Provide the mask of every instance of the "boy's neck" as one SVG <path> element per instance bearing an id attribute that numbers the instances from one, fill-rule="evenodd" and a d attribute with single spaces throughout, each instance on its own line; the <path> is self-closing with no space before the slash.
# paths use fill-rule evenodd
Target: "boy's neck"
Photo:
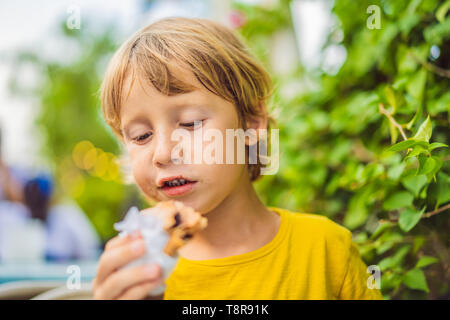
<path id="1" fill-rule="evenodd" d="M 187 259 L 196 260 L 202 260 L 218 258 L 239 254 L 255 250 L 271 241 L 278 231 L 280 222 L 279 215 L 266 208 L 259 198 L 250 180 L 247 171 L 242 176 L 237 188 L 213 210 L 206 214 L 208 221 L 208 227 L 204 230 L 200 232 L 184 247 L 180 251 L 180 255 Z"/>

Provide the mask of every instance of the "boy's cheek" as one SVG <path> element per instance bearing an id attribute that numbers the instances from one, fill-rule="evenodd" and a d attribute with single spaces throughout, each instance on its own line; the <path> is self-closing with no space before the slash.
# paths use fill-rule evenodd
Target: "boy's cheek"
<path id="1" fill-rule="evenodd" d="M 134 162 L 139 158 L 139 149 L 134 146 L 132 146 L 129 142 L 126 146 L 126 148 L 127 154 L 128 154 L 131 161 Z"/>
<path id="2" fill-rule="evenodd" d="M 145 173 L 149 176 L 151 168 L 152 162 L 151 160 L 153 157 L 152 153 L 146 148 L 137 146 L 133 146 L 128 148 L 128 154 L 131 166 L 136 175 L 139 175 Z"/>
<path id="3" fill-rule="evenodd" d="M 135 181 L 140 189 L 147 194 L 150 192 L 155 193 L 151 190 L 156 188 L 152 179 L 152 175 L 151 168 L 148 163 L 146 163 L 142 157 L 137 157 L 135 154 L 131 153 L 129 154 L 130 160 L 131 170 Z"/>
<path id="4" fill-rule="evenodd" d="M 137 170 L 133 171 L 134 181 L 135 179 L 137 185 L 142 192 L 148 197 L 152 199 L 157 201 L 161 201 L 160 197 L 157 191 L 156 187 L 151 179 L 151 176 L 147 173 Z"/>

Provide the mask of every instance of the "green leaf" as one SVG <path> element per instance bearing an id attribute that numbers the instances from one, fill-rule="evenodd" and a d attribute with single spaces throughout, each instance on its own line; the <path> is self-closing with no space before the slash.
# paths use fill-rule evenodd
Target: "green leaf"
<path id="1" fill-rule="evenodd" d="M 421 174 L 419 175 L 411 175 L 407 176 L 401 180 L 402 183 L 404 187 L 413 193 L 416 198 L 419 195 L 420 191 L 427 182 L 427 178 L 425 174 Z"/>
<path id="2" fill-rule="evenodd" d="M 406 159 L 417 156 L 421 154 L 428 154 L 427 146 L 425 149 L 422 145 L 418 144 L 414 146 L 411 152 L 409 152 L 406 158 L 404 159 Z"/>
<path id="3" fill-rule="evenodd" d="M 418 251 L 426 242 L 426 238 L 424 236 L 418 235 L 414 237 L 413 244 L 413 250 L 412 254 L 415 255 L 416 255 Z"/>
<path id="4" fill-rule="evenodd" d="M 392 146 L 388 149 L 388 151 L 393 152 L 401 151 L 402 150 L 413 147 L 417 147 L 415 146 L 422 148 L 419 150 L 428 150 L 429 144 L 428 142 L 420 140 L 417 140 L 413 138 L 410 138 L 410 139 L 402 141 Z"/>
<path id="5" fill-rule="evenodd" d="M 445 17 L 447 13 L 450 8 L 450 0 L 448 0 L 440 6 L 437 10 L 436 12 L 436 16 L 437 20 L 441 23 L 443 23 L 445 19 Z"/>
<path id="6" fill-rule="evenodd" d="M 388 151 L 395 152 L 403 150 L 408 148 L 416 144 L 416 141 L 409 139 L 404 141 L 403 141 L 396 144 L 392 146 L 388 149 Z"/>
<path id="7" fill-rule="evenodd" d="M 359 243 L 367 241 L 368 237 L 367 238 L 367 233 L 365 232 L 360 232 L 362 233 L 355 234 L 354 238 L 353 236 L 353 241 L 357 243 Z"/>
<path id="8" fill-rule="evenodd" d="M 396 111 L 397 107 L 397 103 L 396 96 L 394 91 L 390 86 L 386 86 L 385 89 L 385 93 L 387 101 L 392 108 L 392 112 L 391 115 L 394 115 Z"/>
<path id="9" fill-rule="evenodd" d="M 376 247 L 376 252 L 379 256 L 388 250 L 390 250 L 395 244 L 403 242 L 404 236 L 404 235 L 400 233 L 396 232 L 385 232 L 381 237 L 380 236 L 376 242 L 378 244 L 376 245 L 381 244 Z"/>
<path id="10" fill-rule="evenodd" d="M 382 243 L 380 246 L 376 247 L 376 253 L 379 255 L 381 255 L 393 247 L 396 243 L 395 241 L 389 241 Z"/>
<path id="11" fill-rule="evenodd" d="M 423 169 L 427 171 L 427 178 L 431 180 L 440 169 L 442 167 L 443 163 L 443 161 L 438 157 L 430 157 L 430 159 L 432 159 L 433 163 L 430 163 L 428 168 L 427 166 L 426 168 L 424 167 L 428 165 L 427 164 L 426 162 Z M 427 161 L 428 163 L 428 160 Z M 429 170 L 431 171 L 428 171 Z"/>
<path id="12" fill-rule="evenodd" d="M 412 194 L 406 191 L 402 191 L 395 193 L 388 198 L 383 204 L 383 209 L 388 211 L 389 210 L 393 210 L 403 208 L 411 205 L 413 201 L 414 198 Z"/>
<path id="13" fill-rule="evenodd" d="M 424 187 L 419 194 L 419 198 L 421 199 L 425 199 L 427 196 L 427 190 L 429 185 L 427 185 L 426 187 L 425 185 L 425 189 Z"/>
<path id="14" fill-rule="evenodd" d="M 428 256 L 424 256 L 420 258 L 415 267 L 416 268 L 422 268 L 435 263 L 439 260 L 438 259 L 434 257 Z"/>
<path id="15" fill-rule="evenodd" d="M 381 286 L 384 290 L 388 289 L 392 289 L 397 287 L 401 284 L 402 278 L 400 274 L 391 272 L 386 272 L 381 278 Z"/>
<path id="16" fill-rule="evenodd" d="M 399 79 L 395 81 L 392 85 L 393 89 L 398 90 L 402 90 L 407 83 L 408 79 L 407 77 L 400 77 Z M 411 59 L 411 60 L 415 61 L 412 59 Z"/>
<path id="17" fill-rule="evenodd" d="M 397 51 L 397 58 L 398 70 L 399 74 L 407 73 L 409 74 L 413 72 L 417 69 L 418 63 L 413 57 L 408 46 L 401 44 L 400 44 Z M 408 82 L 406 81 L 408 80 L 404 78 L 396 81 L 392 84 L 393 88 L 397 90 L 401 87 L 400 84 Z"/>
<path id="18" fill-rule="evenodd" d="M 421 174 L 427 174 L 433 171 L 438 162 L 436 161 L 434 157 L 428 157 L 425 162 L 423 166 L 419 172 Z"/>
<path id="19" fill-rule="evenodd" d="M 420 126 L 418 131 L 414 137 L 414 139 L 428 142 L 430 140 L 432 133 L 432 125 L 430 120 L 430 116 L 428 116 L 426 120 Z"/>
<path id="20" fill-rule="evenodd" d="M 382 223 L 379 223 L 377 228 L 374 232 L 370 237 L 370 239 L 374 239 L 377 237 L 386 230 L 396 225 L 394 222 L 386 221 Z"/>
<path id="21" fill-rule="evenodd" d="M 438 187 L 437 198 L 437 202 L 436 206 L 438 206 L 442 203 L 446 203 L 446 202 L 450 201 L 450 176 L 447 175 L 443 172 L 439 172 L 437 182 Z"/>
<path id="22" fill-rule="evenodd" d="M 405 274 L 403 278 L 403 283 L 408 287 L 412 289 L 421 290 L 427 292 L 429 292 L 425 276 L 422 270 L 420 269 L 412 269 Z"/>
<path id="23" fill-rule="evenodd" d="M 436 142 L 431 144 L 430 143 L 428 150 L 431 151 L 437 148 L 446 147 L 447 147 L 449 146 L 443 143 Z"/>
<path id="24" fill-rule="evenodd" d="M 445 19 L 444 21 L 438 24 L 432 24 L 428 26 L 424 29 L 423 34 L 427 43 L 435 45 L 441 46 L 442 43 L 448 39 L 450 27 L 450 19 Z"/>
<path id="25" fill-rule="evenodd" d="M 398 180 L 403 172 L 405 167 L 406 167 L 406 164 L 402 162 L 403 163 L 400 163 L 396 164 L 389 168 L 388 173 L 388 178 L 392 180 Z"/>
<path id="26" fill-rule="evenodd" d="M 368 197 L 371 193 L 369 188 L 363 188 L 362 191 L 354 195 L 350 201 L 349 206 L 343 221 L 344 225 L 349 228 L 353 229 L 363 224 L 366 220 L 369 213 L 366 203 Z"/>
<path id="27" fill-rule="evenodd" d="M 417 159 L 419 163 L 419 165 L 417 169 L 416 175 L 420 174 L 421 170 L 423 170 L 423 166 L 424 166 L 428 158 L 425 154 L 419 154 L 417 157 Z"/>
<path id="28" fill-rule="evenodd" d="M 391 122 L 389 122 L 389 127 L 391 139 L 391 143 L 395 143 L 397 141 L 398 137 L 398 131 L 394 124 Z"/>
<path id="29" fill-rule="evenodd" d="M 379 262 L 379 266 L 382 271 L 396 267 L 400 265 L 405 257 L 408 253 L 411 248 L 411 246 L 409 245 L 405 245 L 399 249 L 391 256 L 387 257 L 383 259 Z"/>
<path id="30" fill-rule="evenodd" d="M 410 122 L 407 123 L 406 127 L 410 130 L 417 120 L 421 117 L 423 109 L 423 99 L 425 88 L 427 71 L 423 68 L 419 71 L 418 71 L 408 84 L 407 88 L 408 92 L 415 100 L 413 105 L 417 105 L 417 110 L 413 118 Z"/>
<path id="31" fill-rule="evenodd" d="M 402 230 L 406 232 L 408 232 L 419 222 L 426 207 L 424 207 L 421 211 L 413 210 L 415 209 L 408 208 L 401 213 L 399 219 L 399 225 Z"/>
<path id="32" fill-rule="evenodd" d="M 421 104 L 425 87 L 427 71 L 423 68 L 421 68 L 410 80 L 407 86 L 407 90 L 410 95 L 416 99 L 419 104 Z"/>

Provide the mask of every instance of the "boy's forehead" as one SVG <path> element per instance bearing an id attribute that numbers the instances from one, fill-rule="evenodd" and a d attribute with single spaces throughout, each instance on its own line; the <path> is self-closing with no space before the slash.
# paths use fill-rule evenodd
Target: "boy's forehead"
<path id="1" fill-rule="evenodd" d="M 166 112 L 180 112 L 183 110 L 194 108 L 205 114 L 208 114 L 213 111 L 211 109 L 217 110 L 225 101 L 202 86 L 193 73 L 189 75 L 184 70 L 183 78 L 177 74 L 177 78 L 183 81 L 192 81 L 187 84 L 194 85 L 196 89 L 190 92 L 168 96 L 156 89 L 149 80 L 142 77 L 137 76 L 133 79 L 131 75 L 127 75 L 124 80 L 123 93 L 127 98 L 122 101 L 120 109 L 120 120 L 122 132 L 126 132 L 130 125 L 149 114 L 149 108 L 155 108 L 157 113 Z"/>
<path id="2" fill-rule="evenodd" d="M 170 60 L 173 61 L 167 66 L 169 73 L 168 75 L 169 77 L 168 81 L 180 81 L 191 86 L 195 89 L 201 89 L 205 87 L 201 84 L 198 80 L 194 73 L 186 66 L 179 63 L 174 60 Z M 134 78 L 135 82 L 138 80 L 143 84 L 145 88 L 150 87 L 155 90 L 156 90 L 149 79 L 146 77 L 145 72 L 140 72 L 135 69 L 132 72 L 132 66 L 125 75 L 124 87 L 129 86 Z"/>
<path id="3" fill-rule="evenodd" d="M 129 109 L 126 107 L 145 104 L 161 105 L 159 104 L 170 101 L 170 104 L 176 104 L 184 102 L 187 98 L 194 102 L 197 100 L 201 100 L 205 93 L 208 94 L 208 92 L 199 82 L 193 73 L 189 73 L 184 69 L 177 69 L 180 70 L 180 74 L 176 74 L 176 77 L 180 80 L 194 87 L 193 91 L 169 96 L 161 92 L 153 85 L 149 79 L 147 79 L 141 75 L 135 75 L 127 74 L 124 80 L 123 87 L 123 96 L 120 111 L 120 117 L 123 118 Z"/>
<path id="4" fill-rule="evenodd" d="M 145 76 L 145 72 L 143 72 L 128 70 L 125 74 L 123 87 L 125 93 L 135 88 L 135 84 L 140 84 L 141 88 L 139 89 L 144 89 L 145 91 L 149 91 L 150 94 L 154 94 L 155 92 L 160 93 L 153 85 L 149 78 Z M 204 88 L 192 71 L 174 62 L 174 64 L 168 67 L 170 72 L 168 81 L 180 81 L 190 86 L 194 89 L 200 89 Z"/>

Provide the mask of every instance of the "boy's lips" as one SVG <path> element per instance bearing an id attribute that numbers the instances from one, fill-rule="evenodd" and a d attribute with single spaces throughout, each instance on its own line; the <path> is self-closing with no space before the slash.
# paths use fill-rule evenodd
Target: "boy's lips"
<path id="1" fill-rule="evenodd" d="M 164 178 L 158 180 L 157 184 L 157 188 L 161 190 L 168 196 L 179 196 L 185 194 L 193 189 L 194 184 L 198 181 L 190 180 L 182 176 L 172 176 Z"/>
<path id="2" fill-rule="evenodd" d="M 168 181 L 169 182 L 176 180 L 184 180 L 188 182 L 196 182 L 195 180 L 189 179 L 183 176 L 179 175 L 177 176 L 171 176 L 163 178 L 160 178 L 157 182 L 157 187 L 160 188 L 164 187 Z"/>
<path id="3" fill-rule="evenodd" d="M 163 186 L 162 189 L 167 196 L 171 197 L 184 195 L 192 190 L 194 186 L 197 182 L 189 182 L 183 185 L 171 187 L 167 186 Z"/>

